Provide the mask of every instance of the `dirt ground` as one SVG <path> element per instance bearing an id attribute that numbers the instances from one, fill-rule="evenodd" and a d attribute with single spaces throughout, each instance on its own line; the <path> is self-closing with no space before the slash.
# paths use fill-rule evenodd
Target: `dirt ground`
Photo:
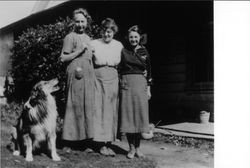
<path id="1" fill-rule="evenodd" d="M 214 160 L 213 155 L 207 151 L 194 148 L 186 147 L 182 147 L 170 144 L 167 144 L 163 142 L 153 142 L 143 141 L 142 145 L 141 145 L 143 153 L 149 158 L 155 160 L 157 164 L 157 168 L 214 168 L 214 163 L 213 165 Z M 127 144 L 122 142 L 116 142 L 116 144 L 118 144 L 125 149 Z"/>
<path id="2" fill-rule="evenodd" d="M 213 153 L 207 151 L 202 149 L 189 147 L 184 147 L 178 146 L 161 141 L 147 141 L 143 140 L 141 145 L 142 151 L 146 156 L 146 158 L 136 158 L 132 160 L 126 158 L 126 152 L 128 149 L 128 145 L 125 140 L 114 142 L 114 148 L 117 154 L 115 157 L 106 157 L 101 155 L 97 153 L 87 153 L 83 151 L 79 150 L 74 151 L 70 153 L 66 153 L 63 149 L 58 149 L 58 153 L 61 157 L 62 161 L 58 162 L 52 161 L 47 155 L 43 154 L 35 155 L 33 162 L 26 162 L 23 156 L 13 156 L 11 151 L 7 147 L 10 142 L 9 126 L 1 123 L 1 168 L 69 168 L 121 168 L 166 168 L 212 168 L 214 165 L 214 160 Z"/>

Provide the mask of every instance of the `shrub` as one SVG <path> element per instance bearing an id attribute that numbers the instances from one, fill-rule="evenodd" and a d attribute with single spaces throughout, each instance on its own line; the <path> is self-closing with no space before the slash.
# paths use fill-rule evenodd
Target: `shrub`
<path id="1" fill-rule="evenodd" d="M 10 73 L 13 79 L 14 83 L 14 89 L 12 93 L 12 97 L 15 97 L 16 100 L 22 100 L 27 98 L 31 88 L 35 83 L 41 80 L 48 80 L 54 78 L 58 78 L 60 82 L 59 83 L 61 90 L 59 94 L 61 98 L 65 97 L 64 94 L 66 80 L 66 76 L 65 72 L 66 64 L 59 61 L 58 57 L 59 58 L 61 51 L 63 43 L 63 39 L 72 29 L 72 20 L 68 18 L 63 19 L 61 18 L 53 24 L 45 25 L 39 25 L 34 28 L 28 28 L 24 31 L 22 33 L 14 43 L 13 52 L 11 59 L 12 64 L 12 68 Z M 98 25 L 92 24 L 90 30 L 86 32 L 90 37 L 95 38 L 99 36 L 100 29 Z"/>
<path id="2" fill-rule="evenodd" d="M 23 111 L 24 107 L 24 103 L 23 102 L 21 103 L 12 102 L 4 105 L 0 105 L 0 108 L 1 122 L 3 122 L 8 125 L 16 126 L 18 123 L 18 119 L 21 115 Z M 63 125 L 63 121 L 62 117 L 59 116 L 57 119 L 57 125 L 56 123 L 57 128 L 57 132 L 62 132 Z"/>
<path id="3" fill-rule="evenodd" d="M 23 103 L 18 103 L 12 102 L 12 103 L 4 105 L 0 105 L 1 117 L 1 121 L 4 122 L 5 122 L 12 125 L 16 125 L 18 120 L 17 120 L 18 118 L 21 114 L 23 110 Z"/>

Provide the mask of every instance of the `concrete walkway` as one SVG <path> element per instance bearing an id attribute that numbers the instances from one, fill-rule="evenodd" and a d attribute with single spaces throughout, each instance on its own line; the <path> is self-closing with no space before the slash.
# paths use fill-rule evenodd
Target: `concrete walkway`
<path id="1" fill-rule="evenodd" d="M 145 156 L 156 161 L 157 163 L 157 168 L 213 168 L 214 166 L 214 159 L 212 155 L 207 153 L 207 152 L 199 150 L 200 149 L 182 147 L 170 144 L 168 144 L 163 142 L 159 143 L 148 141 L 142 141 L 141 144 L 141 149 Z M 125 150 L 129 149 L 127 141 L 118 141 L 114 143 Z"/>
<path id="2" fill-rule="evenodd" d="M 214 123 L 200 124 L 202 123 L 194 123 L 184 122 L 186 123 L 181 123 L 169 125 L 159 126 L 155 129 L 155 132 L 159 132 L 161 133 L 170 135 L 174 134 L 174 135 L 190 137 L 199 138 L 210 139 L 214 139 Z"/>
<path id="3" fill-rule="evenodd" d="M 156 143 L 148 141 L 143 141 L 141 145 L 141 149 L 144 154 L 148 157 L 156 160 L 158 168 L 214 168 L 214 159 L 213 155 L 201 150 L 193 148 L 187 148 L 174 145 L 165 143 L 164 142 L 160 143 Z M 214 139 L 214 124 L 212 123 L 203 124 L 197 123 L 192 123 L 184 122 L 186 123 L 181 123 L 169 125 L 159 126 L 155 128 L 154 132 L 159 132 L 163 134 L 169 135 L 173 135 L 189 137 L 197 138 L 210 139 Z M 117 145 L 128 151 L 128 145 L 126 141 L 116 142 Z"/>

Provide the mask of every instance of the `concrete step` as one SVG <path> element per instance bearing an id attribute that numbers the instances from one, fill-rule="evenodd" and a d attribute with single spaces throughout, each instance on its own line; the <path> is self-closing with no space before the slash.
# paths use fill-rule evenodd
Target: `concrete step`
<path id="1" fill-rule="evenodd" d="M 214 123 L 200 124 L 202 123 L 192 123 L 186 122 L 184 123 L 180 123 L 176 124 L 157 126 L 159 127 L 155 128 L 155 132 L 159 132 L 164 134 L 181 136 L 198 138 L 213 139 L 214 139 Z"/>

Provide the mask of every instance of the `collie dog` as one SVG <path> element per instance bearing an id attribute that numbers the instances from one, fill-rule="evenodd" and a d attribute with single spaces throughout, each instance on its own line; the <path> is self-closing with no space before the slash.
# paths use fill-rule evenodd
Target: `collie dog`
<path id="1" fill-rule="evenodd" d="M 50 94 L 60 89 L 57 86 L 58 82 L 57 78 L 49 81 L 41 81 L 32 88 L 30 96 L 28 100 L 24 105 L 24 109 L 20 117 L 19 117 L 17 126 L 13 128 L 12 136 L 14 140 L 14 150 L 13 155 L 20 155 L 21 153 L 26 151 L 26 155 L 25 160 L 28 161 L 33 161 L 33 157 L 32 152 L 35 148 L 40 147 L 41 142 L 46 142 L 52 158 L 55 161 L 59 161 L 61 160 L 56 151 L 56 122 L 58 113 L 57 112 L 55 98 Z"/>

